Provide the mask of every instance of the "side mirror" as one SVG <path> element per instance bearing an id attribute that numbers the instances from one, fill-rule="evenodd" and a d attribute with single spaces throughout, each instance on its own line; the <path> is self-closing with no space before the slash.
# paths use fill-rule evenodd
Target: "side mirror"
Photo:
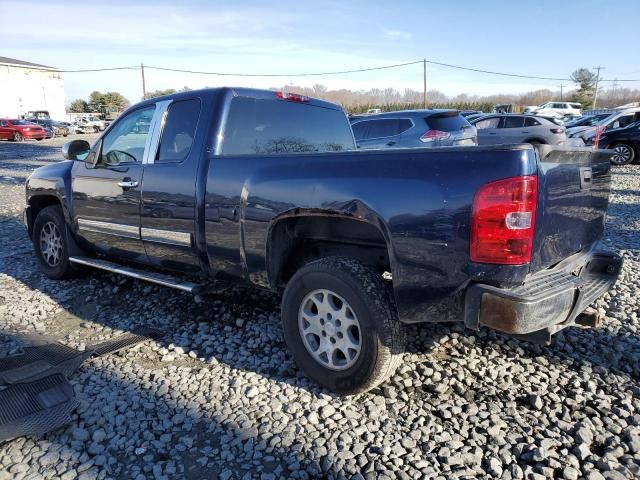
<path id="1" fill-rule="evenodd" d="M 65 159 L 74 160 L 85 161 L 90 151 L 90 145 L 87 141 L 83 140 L 73 140 L 65 144 L 62 149 L 63 156 Z"/>

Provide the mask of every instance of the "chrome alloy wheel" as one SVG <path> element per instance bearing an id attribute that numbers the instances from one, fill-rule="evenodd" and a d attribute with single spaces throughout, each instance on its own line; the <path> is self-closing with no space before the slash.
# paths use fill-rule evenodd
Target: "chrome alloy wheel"
<path id="1" fill-rule="evenodd" d="M 624 164 L 628 163 L 632 160 L 634 151 L 627 145 L 618 145 L 613 148 L 614 154 L 612 157 L 612 161 L 617 164 Z"/>
<path id="2" fill-rule="evenodd" d="M 306 295 L 301 303 L 298 318 L 299 330 L 305 347 L 314 359 L 323 366 L 332 370 L 346 370 L 355 364 L 361 351 L 362 339 L 360 324 L 352 308 L 346 300 L 330 290 L 321 289 L 313 291 Z"/>
<path id="3" fill-rule="evenodd" d="M 63 255 L 62 236 L 54 222 L 50 221 L 45 223 L 40 232 L 40 249 L 44 260 L 49 266 L 54 267 L 58 265 Z"/>

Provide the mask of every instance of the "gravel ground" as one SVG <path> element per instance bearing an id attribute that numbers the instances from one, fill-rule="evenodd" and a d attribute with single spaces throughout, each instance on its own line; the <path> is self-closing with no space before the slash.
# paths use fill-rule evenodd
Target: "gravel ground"
<path id="1" fill-rule="evenodd" d="M 339 398 L 316 387 L 296 369 L 284 345 L 279 322 L 278 297 L 250 290 L 230 289 L 197 303 L 186 294 L 100 272 L 90 272 L 82 279 L 60 282 L 48 281 L 39 272 L 19 216 L 24 202 L 23 181 L 33 168 L 58 160 L 62 139 L 18 144 L 0 141 L 0 352 L 8 353 L 40 333 L 78 348 L 144 324 L 166 330 L 166 336 L 117 355 L 88 360 L 71 379 L 81 404 L 69 426 L 39 438 L 22 438 L 0 445 L 0 479 L 44 478 L 79 479 L 210 478 L 230 479 L 321 478 L 505 478 L 614 479 L 640 477 L 640 309 L 637 303 L 640 291 L 640 166 L 616 168 L 605 242 L 625 256 L 624 278 L 596 304 L 607 315 L 602 328 L 595 330 L 569 329 L 557 335 L 550 347 L 541 347 L 486 331 L 476 333 L 448 325 L 411 327 L 409 349 L 396 376 L 380 389 L 357 397 Z"/>

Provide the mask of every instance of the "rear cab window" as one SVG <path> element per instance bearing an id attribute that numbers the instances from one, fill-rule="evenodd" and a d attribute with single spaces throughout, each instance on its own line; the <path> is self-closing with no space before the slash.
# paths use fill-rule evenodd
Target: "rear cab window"
<path id="1" fill-rule="evenodd" d="M 224 133 L 221 152 L 224 155 L 248 155 L 282 153 L 304 153 L 355 150 L 355 146 L 351 127 L 343 111 L 304 103 L 280 100 L 262 99 L 240 96 L 232 98 Z"/>
<path id="2" fill-rule="evenodd" d="M 425 117 L 425 120 L 430 130 L 437 130 L 445 132 L 453 132 L 461 130 L 465 127 L 470 126 L 469 122 L 457 112 L 444 112 L 442 113 L 438 113 Z"/>

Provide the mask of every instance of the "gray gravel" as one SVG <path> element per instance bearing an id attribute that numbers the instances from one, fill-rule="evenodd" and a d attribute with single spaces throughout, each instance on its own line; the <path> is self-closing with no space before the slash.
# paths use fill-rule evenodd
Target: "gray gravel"
<path id="1" fill-rule="evenodd" d="M 80 348 L 143 324 L 164 329 L 168 335 L 121 354 L 88 360 L 71 379 L 81 404 L 69 426 L 39 438 L 22 438 L 0 445 L 0 480 L 30 478 L 130 479 L 193 478 L 247 479 L 306 478 L 403 479 L 426 478 L 522 478 L 611 479 L 640 477 L 640 328 L 638 299 L 640 290 L 640 166 L 614 168 L 612 200 L 604 242 L 625 256 L 624 276 L 615 288 L 596 303 L 607 317 L 599 330 L 570 329 L 558 334 L 550 347 L 540 347 L 486 331 L 475 333 L 455 325 L 419 326 L 409 329 L 409 350 L 395 378 L 377 390 L 354 398 L 338 398 L 316 387 L 296 369 L 284 345 L 279 322 L 278 297 L 235 287 L 197 304 L 188 295 L 104 273 L 90 272 L 85 278 L 57 283 L 40 276 L 19 216 L 24 200 L 22 183 L 32 168 L 57 160 L 61 139 L 20 144 L 0 143 L 0 356 L 43 334 Z"/>

